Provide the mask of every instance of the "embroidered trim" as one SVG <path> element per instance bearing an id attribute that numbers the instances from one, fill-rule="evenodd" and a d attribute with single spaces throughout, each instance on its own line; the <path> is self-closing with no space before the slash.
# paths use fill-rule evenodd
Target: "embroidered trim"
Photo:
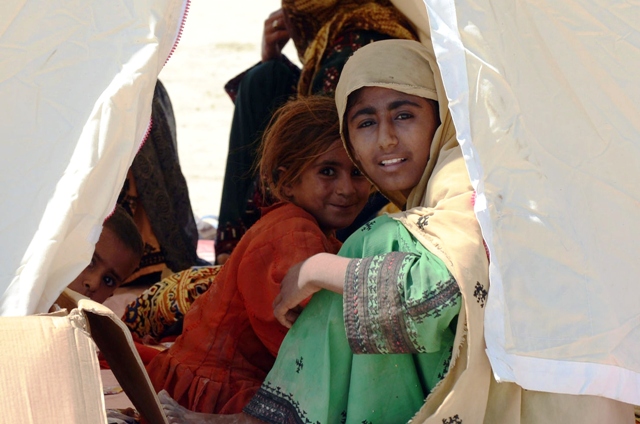
<path id="1" fill-rule="evenodd" d="M 278 424 L 313 424 L 306 416 L 306 412 L 300 409 L 299 403 L 295 401 L 291 393 L 287 394 L 281 391 L 280 387 L 273 387 L 268 381 L 262 386 L 243 410 L 243 412 L 269 423 Z M 317 420 L 315 424 L 320 424 Z"/>
<path id="2" fill-rule="evenodd" d="M 415 255 L 404 252 L 391 252 L 387 254 L 363 259 L 355 259 L 350 262 L 346 274 L 343 312 L 347 337 L 352 351 L 357 354 L 375 353 L 379 354 L 398 353 L 414 353 L 423 351 L 424 347 L 420 344 L 418 334 L 407 325 L 408 318 L 418 321 L 430 317 L 439 318 L 445 309 L 456 305 L 460 297 L 460 289 L 453 277 L 445 281 L 438 281 L 432 289 L 424 293 L 422 299 L 404 301 L 404 282 L 407 276 L 406 271 L 415 260 Z"/>
<path id="3" fill-rule="evenodd" d="M 428 291 L 423 294 L 423 298 L 419 301 L 416 301 L 414 305 L 408 305 L 408 314 L 415 318 L 437 317 L 441 316 L 443 309 L 454 305 L 458 300 L 460 293 L 460 288 L 455 280 L 452 276 L 449 280 L 438 282 L 433 290 Z"/>
<path id="4" fill-rule="evenodd" d="M 364 340 L 361 319 L 360 313 L 363 309 L 360 304 L 361 298 L 361 270 L 368 268 L 368 264 L 372 261 L 370 257 L 365 259 L 352 259 L 347 268 L 344 287 L 343 315 L 346 333 L 351 350 L 355 353 L 364 353 L 366 348 Z"/>
<path id="5" fill-rule="evenodd" d="M 446 419 L 442 419 L 442 423 L 445 424 L 462 424 L 463 422 L 461 418 L 460 419 L 458 414 L 455 415 Z"/>
<path id="6" fill-rule="evenodd" d="M 383 265 L 380 270 L 376 288 L 377 294 L 379 331 L 382 337 L 378 346 L 379 353 L 416 353 L 417 339 L 416 335 L 409 333 L 406 323 L 403 301 L 404 293 L 402 282 L 406 279 L 407 260 L 412 261 L 412 255 L 404 252 L 392 252 L 384 257 Z"/>

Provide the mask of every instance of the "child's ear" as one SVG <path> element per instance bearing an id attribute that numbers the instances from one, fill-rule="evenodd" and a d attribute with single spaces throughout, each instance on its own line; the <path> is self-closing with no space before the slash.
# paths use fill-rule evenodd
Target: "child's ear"
<path id="1" fill-rule="evenodd" d="M 292 185 L 288 183 L 282 185 L 282 193 L 287 199 L 291 199 L 292 197 Z M 286 168 L 282 166 L 281 166 L 277 168 L 276 172 L 277 176 L 276 181 L 278 181 L 282 175 L 286 170 Z"/>
<path id="2" fill-rule="evenodd" d="M 286 199 L 291 200 L 293 196 L 292 193 L 292 188 L 290 184 L 287 184 L 282 187 L 282 193 L 285 197 Z"/>

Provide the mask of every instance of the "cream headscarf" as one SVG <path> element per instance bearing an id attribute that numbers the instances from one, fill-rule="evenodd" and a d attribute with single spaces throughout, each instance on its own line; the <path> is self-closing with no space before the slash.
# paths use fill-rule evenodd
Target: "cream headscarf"
<path id="1" fill-rule="evenodd" d="M 530 423 L 567 422 L 567 415 L 571 418 L 570 422 L 624 422 L 616 419 L 626 415 L 619 403 L 591 396 L 573 396 L 527 391 L 512 383 L 498 384 L 493 378 L 484 343 L 484 307 L 489 290 L 488 262 L 479 226 L 473 211 L 473 191 L 456 135 L 436 60 L 430 44 L 404 40 L 386 40 L 373 43 L 359 49 L 346 63 L 336 90 L 335 98 L 340 120 L 341 133 L 347 150 L 355 163 L 359 164 L 343 133 L 348 95 L 363 87 L 382 87 L 438 101 L 441 124 L 435 134 L 431 144 L 429 160 L 420 181 L 406 199 L 398 192 L 382 193 L 405 211 L 390 216 L 402 223 L 428 250 L 438 256 L 446 265 L 460 287 L 464 303 L 459 316 L 449 372 L 434 389 L 411 422 L 432 424 L 453 423 L 510 423 Z M 563 414 L 562 422 L 555 418 Z"/>

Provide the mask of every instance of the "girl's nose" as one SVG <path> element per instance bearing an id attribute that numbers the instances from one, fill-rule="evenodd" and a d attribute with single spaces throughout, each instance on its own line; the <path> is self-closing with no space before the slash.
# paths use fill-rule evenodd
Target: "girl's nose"
<path id="1" fill-rule="evenodd" d="M 91 296 L 89 295 L 93 293 L 98 290 L 99 284 L 100 284 L 98 280 L 94 278 L 85 278 L 83 281 L 83 287 L 85 291 L 85 295 L 89 297 Z"/>
<path id="2" fill-rule="evenodd" d="M 355 193 L 355 187 L 353 183 L 351 175 L 346 175 L 338 179 L 336 192 L 341 195 L 345 196 L 349 196 Z"/>
<path id="3" fill-rule="evenodd" d="M 379 124 L 378 144 L 381 150 L 386 150 L 398 144 L 398 141 L 393 124 L 385 121 L 384 121 Z"/>

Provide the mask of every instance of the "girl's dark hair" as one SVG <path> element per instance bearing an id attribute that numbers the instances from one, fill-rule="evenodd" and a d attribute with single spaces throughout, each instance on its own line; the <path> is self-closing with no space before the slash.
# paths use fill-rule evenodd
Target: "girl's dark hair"
<path id="1" fill-rule="evenodd" d="M 283 192 L 284 187 L 298 182 L 302 174 L 313 162 L 317 157 L 325 153 L 334 142 L 340 139 L 337 111 L 333 98 L 325 96 L 306 96 L 288 102 L 275 113 L 263 135 L 258 164 L 262 185 L 263 192 L 266 197 L 267 193 L 280 200 L 287 200 Z"/>
<path id="2" fill-rule="evenodd" d="M 114 211 L 104 222 L 104 227 L 110 229 L 123 243 L 127 247 L 136 255 L 140 258 L 142 257 L 144 247 L 142 238 L 138 229 L 133 219 L 122 206 L 117 205 Z"/>

